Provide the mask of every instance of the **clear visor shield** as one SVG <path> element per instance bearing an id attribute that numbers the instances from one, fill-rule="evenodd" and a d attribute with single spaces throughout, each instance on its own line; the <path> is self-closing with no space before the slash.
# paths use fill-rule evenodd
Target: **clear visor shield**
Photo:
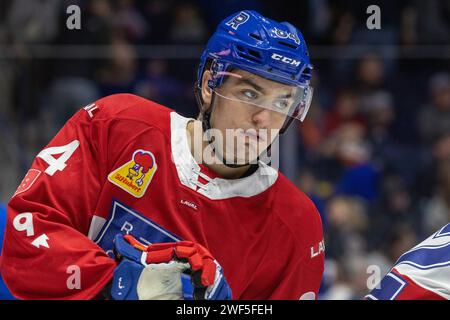
<path id="1" fill-rule="evenodd" d="M 219 87 L 214 88 L 214 92 L 218 96 L 238 103 L 260 107 L 303 121 L 306 116 L 312 100 L 313 92 L 313 88 L 308 85 L 291 85 L 267 79 L 249 72 L 235 69 L 231 71 L 216 72 L 215 76 L 225 76 L 224 80 Z"/>

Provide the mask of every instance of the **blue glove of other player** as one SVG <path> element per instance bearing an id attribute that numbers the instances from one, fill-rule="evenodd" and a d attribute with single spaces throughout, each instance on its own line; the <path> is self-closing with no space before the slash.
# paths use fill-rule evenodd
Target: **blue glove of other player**
<path id="1" fill-rule="evenodd" d="M 111 291 L 112 297 L 117 300 L 152 300 L 156 299 L 165 300 L 173 299 L 198 300 L 232 300 L 231 290 L 224 277 L 222 269 L 206 248 L 198 244 L 187 241 L 182 241 L 170 243 L 158 243 L 147 246 L 142 244 L 130 235 L 117 234 L 115 238 L 115 249 L 116 257 L 120 262 L 114 273 Z"/>

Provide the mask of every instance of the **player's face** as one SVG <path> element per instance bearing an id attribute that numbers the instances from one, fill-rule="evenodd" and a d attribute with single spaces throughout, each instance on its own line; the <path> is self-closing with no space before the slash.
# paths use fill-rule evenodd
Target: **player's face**
<path id="1" fill-rule="evenodd" d="M 212 127 L 219 130 L 222 134 L 224 140 L 222 152 L 228 163 L 232 162 L 237 164 L 254 163 L 255 159 L 271 144 L 278 134 L 285 120 L 286 115 L 260 106 L 258 104 L 264 105 L 268 104 L 282 106 L 290 104 L 289 97 L 294 95 L 292 87 L 263 78 L 254 74 L 241 70 L 233 70 L 234 76 L 228 76 L 219 89 L 215 89 L 215 97 L 213 102 L 215 107 L 211 120 Z M 206 98 L 211 102 L 211 96 Z"/>

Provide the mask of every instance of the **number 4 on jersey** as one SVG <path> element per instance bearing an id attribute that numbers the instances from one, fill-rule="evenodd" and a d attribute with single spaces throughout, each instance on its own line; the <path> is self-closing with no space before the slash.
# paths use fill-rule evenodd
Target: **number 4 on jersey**
<path id="1" fill-rule="evenodd" d="M 79 145 L 79 140 L 75 140 L 70 143 L 64 146 L 52 147 L 47 148 L 41 151 L 37 156 L 45 161 L 49 166 L 44 172 L 52 177 L 56 171 L 61 171 L 67 166 L 66 162 L 72 155 Z M 62 155 L 55 159 L 54 155 L 60 154 Z"/>

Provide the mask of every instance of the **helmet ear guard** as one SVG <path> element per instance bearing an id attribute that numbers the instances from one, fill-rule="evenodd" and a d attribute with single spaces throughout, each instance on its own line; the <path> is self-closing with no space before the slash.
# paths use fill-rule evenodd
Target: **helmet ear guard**
<path id="1" fill-rule="evenodd" d="M 210 69 L 211 77 L 208 81 L 208 87 L 213 90 L 218 87 L 220 87 L 225 79 L 227 72 L 225 71 L 229 68 L 229 64 L 221 62 L 218 58 L 212 58 L 211 60 L 211 64 Z"/>
<path id="2" fill-rule="evenodd" d="M 202 96 L 202 86 L 204 72 L 209 65 L 209 70 L 211 74 L 211 78 L 206 82 L 207 86 L 205 89 L 211 92 L 212 96 L 215 88 L 220 86 L 223 82 L 225 76 L 218 76 L 218 74 L 224 70 L 225 66 L 224 64 L 217 61 L 217 59 L 211 58 L 207 58 L 206 62 L 202 67 L 200 64 L 199 68 L 203 70 L 199 76 L 194 86 L 194 94 L 199 108 L 201 119 L 209 118 L 210 115 L 207 113 L 211 113 L 211 106 L 208 106 L 206 109 L 204 103 Z M 205 131 L 205 125 L 209 130 L 211 127 L 208 119 L 208 123 L 203 125 Z M 212 105 L 213 97 L 212 97 L 210 105 Z"/>

